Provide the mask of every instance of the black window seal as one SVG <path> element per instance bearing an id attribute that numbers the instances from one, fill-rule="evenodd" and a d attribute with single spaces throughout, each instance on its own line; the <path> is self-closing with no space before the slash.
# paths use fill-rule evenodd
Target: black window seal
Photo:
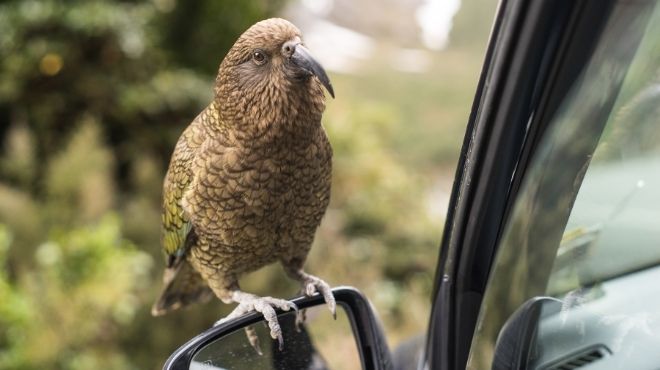
<path id="1" fill-rule="evenodd" d="M 547 0 L 543 1 L 505 0 L 500 3 L 468 125 L 457 169 L 448 213 L 441 248 L 433 295 L 433 304 L 426 350 L 426 361 L 430 368 L 447 370 L 465 368 L 470 345 L 496 246 L 503 226 L 535 148 L 562 99 L 590 57 L 614 1 Z"/>

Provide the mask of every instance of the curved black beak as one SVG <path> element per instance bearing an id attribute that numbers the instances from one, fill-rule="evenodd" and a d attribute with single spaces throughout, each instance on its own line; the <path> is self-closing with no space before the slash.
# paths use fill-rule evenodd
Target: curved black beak
<path id="1" fill-rule="evenodd" d="M 306 72 L 310 75 L 315 75 L 320 81 L 334 99 L 334 91 L 329 79 L 323 67 L 312 57 L 307 49 L 300 44 L 297 44 L 293 53 L 290 58 L 291 62 Z"/>

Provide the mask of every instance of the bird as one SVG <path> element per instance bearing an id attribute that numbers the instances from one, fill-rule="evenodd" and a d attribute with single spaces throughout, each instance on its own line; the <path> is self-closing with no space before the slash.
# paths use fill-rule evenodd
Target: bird
<path id="1" fill-rule="evenodd" d="M 279 262 L 288 276 L 301 284 L 301 293 L 308 295 L 321 294 L 331 313 L 335 316 L 336 303 L 330 287 L 324 280 L 305 271 L 303 267 L 330 199 L 332 168 L 332 148 L 321 121 L 325 106 L 325 89 L 334 99 L 334 90 L 326 72 L 305 46 L 300 30 L 288 20 L 272 18 L 255 23 L 240 36 L 222 60 L 215 81 L 213 99 L 182 133 L 174 149 L 163 184 L 162 223 L 162 247 L 166 256 L 166 266 L 163 276 L 163 291 L 152 307 L 152 315 L 158 316 L 193 303 L 208 301 L 216 297 L 226 304 L 238 303 L 237 307 L 218 324 L 252 311 L 260 312 L 269 326 L 271 338 L 278 340 L 281 348 L 283 340 L 275 309 L 298 311 L 294 303 L 284 299 L 258 296 L 241 290 L 238 279 L 269 264 Z M 254 331 L 247 330 L 250 341 L 255 347 Z"/>

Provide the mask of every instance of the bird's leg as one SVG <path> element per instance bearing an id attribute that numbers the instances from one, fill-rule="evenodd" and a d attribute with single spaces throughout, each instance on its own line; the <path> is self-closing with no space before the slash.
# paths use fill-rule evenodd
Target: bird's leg
<path id="1" fill-rule="evenodd" d="M 262 314 L 269 327 L 271 337 L 278 340 L 280 351 L 283 347 L 283 340 L 282 331 L 278 322 L 275 307 L 287 312 L 291 309 L 298 310 L 295 304 L 286 300 L 269 297 L 259 297 L 255 295 L 243 292 L 239 290 L 237 284 L 231 291 L 231 300 L 239 304 L 228 316 L 218 321 L 215 325 L 218 325 L 227 321 L 238 317 L 250 312 L 256 311 Z M 246 328 L 246 333 L 250 342 L 260 354 L 261 352 L 258 346 L 258 339 L 255 331 L 251 328 Z"/>
<path id="2" fill-rule="evenodd" d="M 291 278 L 298 281 L 302 284 L 301 290 L 304 295 L 311 296 L 318 292 L 322 295 L 330 311 L 336 320 L 336 302 L 329 285 L 321 279 L 313 275 L 304 272 L 302 266 L 303 262 L 299 260 L 292 260 L 290 261 L 283 262 L 284 269 Z M 304 322 L 306 318 L 304 309 L 298 312 L 296 319 L 296 323 L 297 327 Z"/>

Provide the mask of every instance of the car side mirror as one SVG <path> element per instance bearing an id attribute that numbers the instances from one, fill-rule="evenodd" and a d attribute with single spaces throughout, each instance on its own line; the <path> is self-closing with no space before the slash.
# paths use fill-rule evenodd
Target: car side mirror
<path id="1" fill-rule="evenodd" d="M 297 329 L 295 323 L 296 312 L 277 311 L 279 322 L 283 333 L 284 345 L 281 351 L 278 347 L 278 342 L 271 339 L 261 314 L 251 313 L 209 329 L 186 343 L 171 355 L 165 364 L 164 370 L 264 369 L 391 369 L 391 356 L 380 323 L 366 298 L 356 288 L 346 287 L 332 289 L 337 305 L 337 319 L 333 320 L 321 296 L 301 297 L 292 300 L 299 308 L 307 310 L 307 321 Z M 249 343 L 244 330 L 248 326 L 254 328 L 260 341 L 263 354 L 259 354 Z"/>
<path id="2" fill-rule="evenodd" d="M 529 365 L 533 363 L 537 354 L 535 353 L 539 322 L 542 317 L 559 312 L 562 306 L 562 302 L 557 299 L 549 297 L 534 297 L 521 305 L 507 320 L 501 330 L 496 341 L 495 350 L 491 370 L 522 370 L 530 368 Z"/>

